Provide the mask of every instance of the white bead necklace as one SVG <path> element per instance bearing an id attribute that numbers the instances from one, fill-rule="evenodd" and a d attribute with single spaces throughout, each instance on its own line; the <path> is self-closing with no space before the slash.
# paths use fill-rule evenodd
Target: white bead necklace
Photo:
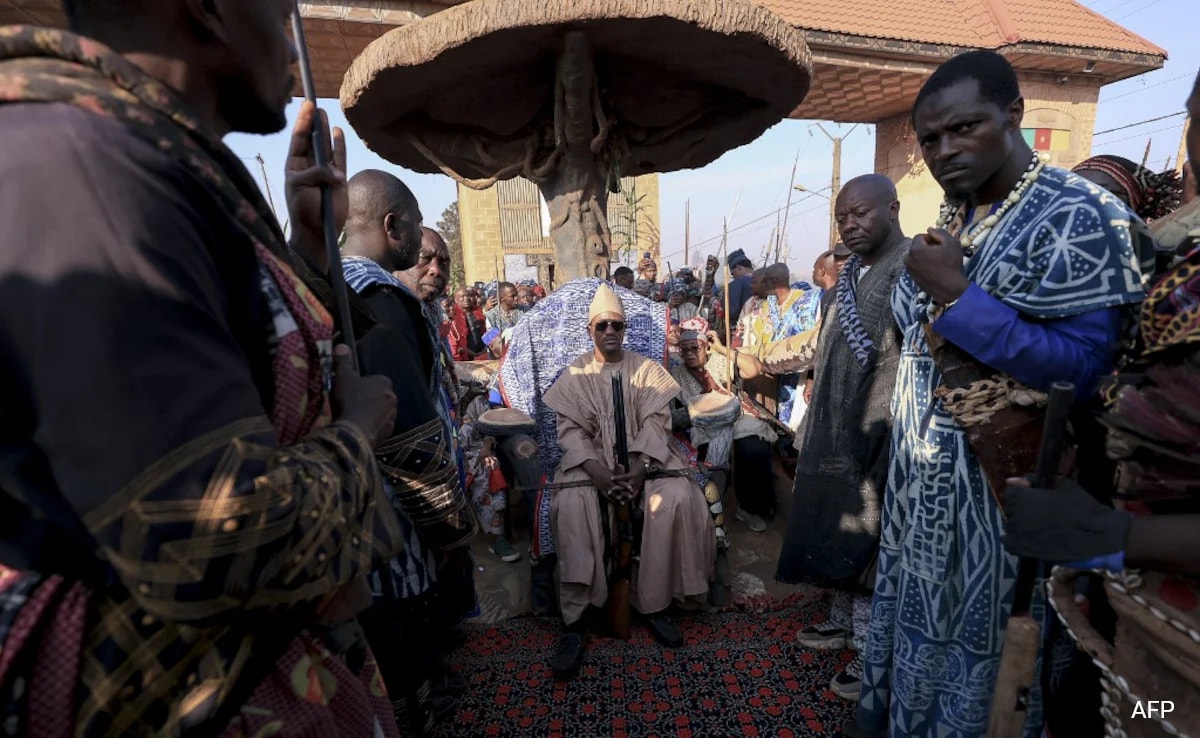
<path id="1" fill-rule="evenodd" d="M 980 223 L 965 230 L 960 240 L 965 257 L 970 257 L 991 231 L 1014 205 L 1018 203 L 1037 179 L 1049 160 L 1049 155 L 1035 152 L 1025 172 L 1009 194 L 995 211 L 983 219 Z M 947 200 L 943 202 L 936 228 L 946 228 L 956 215 L 959 206 Z"/>

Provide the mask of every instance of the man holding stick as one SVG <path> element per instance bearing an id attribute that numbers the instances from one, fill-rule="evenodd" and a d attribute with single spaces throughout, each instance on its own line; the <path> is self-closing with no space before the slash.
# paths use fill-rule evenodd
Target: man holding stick
<path id="1" fill-rule="evenodd" d="M 556 412 L 558 440 L 563 454 L 554 477 L 556 485 L 579 481 L 581 486 L 554 490 L 551 505 L 551 523 L 557 547 L 560 579 L 559 600 L 567 631 L 551 664 L 557 676 L 568 679 L 582 664 L 588 607 L 603 607 L 609 596 L 605 557 L 605 532 L 601 505 L 606 503 L 639 505 L 643 511 L 640 563 L 632 593 L 633 608 L 645 616 L 654 636 L 671 648 L 682 644 L 682 637 L 665 612 L 674 600 L 705 598 L 715 558 L 715 532 L 703 495 L 690 478 L 674 477 L 646 480 L 651 466 L 672 470 L 686 469 L 686 462 L 672 450 L 670 404 L 680 388 L 663 367 L 645 357 L 622 349 L 626 317 L 620 300 L 608 285 L 601 283 L 589 308 L 589 329 L 595 344 L 594 351 L 575 360 L 544 395 L 545 404 Z M 616 435 L 611 377 L 620 371 L 625 408 L 630 469 L 619 468 L 615 460 Z"/>
<path id="2" fill-rule="evenodd" d="M 5 729 L 17 735 L 135 735 L 224 734 L 397 735 L 389 707 L 368 685 L 375 671 L 349 622 L 362 607 L 366 570 L 399 550 L 399 534 L 372 453 L 395 419 L 395 399 L 385 378 L 358 376 L 344 347 L 333 355 L 333 321 L 297 279 L 291 253 L 253 179 L 221 139 L 229 132 L 273 133 L 284 127 L 296 53 L 286 33 L 291 1 L 71 0 L 64 5 L 72 32 L 20 27 L 0 35 L 0 115 L 5 133 L 0 165 L 10 186 L 0 206 L 10 239 L 0 258 L 0 362 L 5 376 L 0 507 L 0 614 L 28 627 L 6 630 L 2 651 L 16 657 L 0 697 Z M 320 187 L 332 187 L 336 218 L 345 218 L 344 145 L 335 131 L 333 169 L 314 166 L 310 134 L 317 111 L 302 107 L 288 159 L 288 203 L 296 245 L 315 267 L 326 267 Z M 295 671 L 339 686 L 326 702 L 306 701 L 291 682 Z"/>

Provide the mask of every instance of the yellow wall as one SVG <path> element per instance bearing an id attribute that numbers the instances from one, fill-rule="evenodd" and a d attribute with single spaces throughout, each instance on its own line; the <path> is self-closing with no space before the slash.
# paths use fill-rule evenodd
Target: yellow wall
<path id="1" fill-rule="evenodd" d="M 1051 164 L 1069 169 L 1090 156 L 1099 86 L 1074 83 L 1060 84 L 1052 79 L 1040 78 L 1022 78 L 1021 84 L 1026 110 L 1023 128 L 1056 130 L 1056 144 L 1065 134 L 1069 144 L 1064 151 L 1050 151 Z M 926 168 L 910 124 L 910 114 L 906 113 L 882 121 L 877 125 L 875 170 L 890 177 L 896 184 L 901 204 L 901 224 L 906 234 L 911 236 L 924 231 L 935 223 L 943 193 Z"/>
<path id="2" fill-rule="evenodd" d="M 644 197 L 640 204 L 640 209 L 638 223 L 638 252 L 648 251 L 652 252 L 652 257 L 657 260 L 661 252 L 661 224 L 659 174 L 650 174 L 637 177 L 636 188 L 638 195 Z"/>
<path id="3" fill-rule="evenodd" d="M 488 282 L 496 279 L 497 264 L 504 280 L 505 263 L 500 230 L 500 205 L 495 187 L 478 192 L 458 184 L 458 200 L 465 266 L 465 279 L 469 284 L 477 281 Z M 637 177 L 636 192 L 641 199 L 637 220 L 638 243 L 636 249 L 639 256 L 641 251 L 651 251 L 656 260 L 659 254 L 660 202 L 659 179 L 657 173 Z M 518 252 L 509 252 L 510 257 Z"/>
<path id="4" fill-rule="evenodd" d="M 503 271 L 503 256 L 501 247 L 499 217 L 499 204 L 495 187 L 482 191 L 473 190 L 460 184 L 458 188 L 459 215 L 465 265 L 465 278 L 467 283 L 488 282 L 496 278 L 497 261 Z"/>

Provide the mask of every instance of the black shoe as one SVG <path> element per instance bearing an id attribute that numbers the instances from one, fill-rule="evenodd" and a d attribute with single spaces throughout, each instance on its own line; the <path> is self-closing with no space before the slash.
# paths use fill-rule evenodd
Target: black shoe
<path id="1" fill-rule="evenodd" d="M 664 612 L 647 616 L 647 624 L 654 637 L 664 646 L 670 648 L 677 648 L 683 645 L 684 639 L 676 626 Z"/>
<path id="2" fill-rule="evenodd" d="M 886 738 L 887 730 L 878 731 L 868 729 L 859 725 L 856 720 L 852 719 L 843 726 L 841 738 Z"/>
<path id="3" fill-rule="evenodd" d="M 405 699 L 398 699 L 393 701 L 394 716 L 402 735 L 423 738 L 428 735 L 434 726 L 435 720 L 433 713 L 426 704 L 416 697 L 412 697 Z"/>
<path id="4" fill-rule="evenodd" d="M 459 697 L 466 693 L 469 686 L 466 679 L 460 675 L 452 671 L 447 670 L 438 678 L 434 681 L 432 691 L 433 696 L 442 696 Z"/>
<path id="5" fill-rule="evenodd" d="M 584 640 L 581 634 L 573 632 L 567 632 L 560 641 L 559 647 L 551 661 L 551 668 L 556 678 L 560 680 L 569 680 L 577 674 L 582 664 L 584 656 Z"/>
<path id="6" fill-rule="evenodd" d="M 428 709 L 435 721 L 440 721 L 449 716 L 453 715 L 456 710 L 457 701 L 452 697 L 448 695 L 440 695 L 434 694 L 428 703 Z"/>

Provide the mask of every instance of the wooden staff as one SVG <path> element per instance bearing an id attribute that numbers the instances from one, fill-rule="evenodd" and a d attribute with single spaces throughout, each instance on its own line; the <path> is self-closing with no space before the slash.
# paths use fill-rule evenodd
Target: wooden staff
<path id="1" fill-rule="evenodd" d="M 335 316 L 336 326 L 340 339 L 350 350 L 350 358 L 356 370 L 358 366 L 355 340 L 347 287 L 341 265 L 332 194 L 326 186 L 321 187 L 321 204 L 326 252 L 329 263 L 328 277 L 334 297 L 336 310 Z M 317 98 L 308 49 L 306 42 L 298 0 L 293 1 L 292 28 L 297 50 L 302 83 L 305 99 L 316 106 Z M 311 142 L 315 162 L 318 167 L 328 166 L 331 160 L 331 153 L 327 147 L 327 137 L 322 117 L 317 109 L 312 125 Z"/>
<path id="2" fill-rule="evenodd" d="M 728 220 L 724 220 L 723 225 L 722 252 L 722 258 L 725 263 L 724 276 L 724 303 L 725 317 L 724 321 L 725 335 L 725 344 L 732 352 L 731 329 L 730 298 L 730 276 L 731 268 L 728 262 Z M 735 371 L 727 371 L 727 389 L 732 395 L 732 378 Z"/>

